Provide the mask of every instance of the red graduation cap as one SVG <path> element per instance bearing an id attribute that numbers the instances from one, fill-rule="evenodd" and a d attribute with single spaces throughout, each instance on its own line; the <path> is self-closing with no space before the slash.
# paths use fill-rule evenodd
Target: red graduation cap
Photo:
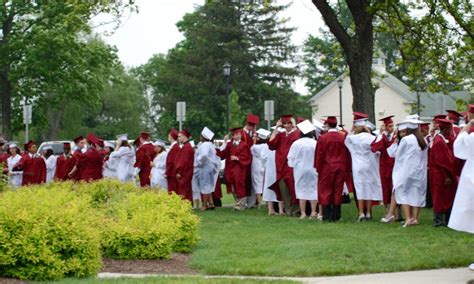
<path id="1" fill-rule="evenodd" d="M 467 110 L 467 112 L 472 113 L 474 113 L 474 104 L 469 104 Z"/>
<path id="2" fill-rule="evenodd" d="M 436 121 L 438 124 L 440 129 L 447 129 L 452 128 L 453 125 L 451 120 L 445 119 L 439 118 L 441 119 L 437 119 Z"/>
<path id="3" fill-rule="evenodd" d="M 141 132 L 140 134 L 140 138 L 147 139 L 151 138 L 150 137 L 150 133 L 148 132 Z"/>
<path id="4" fill-rule="evenodd" d="M 179 133 L 177 129 L 176 128 L 172 128 L 169 133 L 170 136 L 175 140 L 177 140 L 178 136 L 178 132 Z"/>
<path id="5" fill-rule="evenodd" d="M 354 117 L 354 121 L 362 119 L 367 119 L 369 116 L 367 114 L 359 112 L 353 112 Z"/>
<path id="6" fill-rule="evenodd" d="M 337 118 L 334 116 L 328 116 L 328 117 L 325 122 L 327 124 L 337 124 Z"/>
<path id="7" fill-rule="evenodd" d="M 391 115 L 386 117 L 385 117 L 381 119 L 378 120 L 381 121 L 386 125 L 390 125 L 389 124 L 393 123 L 393 122 L 392 118 L 395 116 Z"/>
<path id="8" fill-rule="evenodd" d="M 24 148 L 27 152 L 28 150 L 32 145 L 36 145 L 36 143 L 34 141 L 30 140 L 25 144 L 24 143 Z"/>
<path id="9" fill-rule="evenodd" d="M 89 133 L 86 137 L 87 141 L 91 144 L 100 145 L 100 139 L 92 133 Z"/>
<path id="10" fill-rule="evenodd" d="M 447 110 L 448 114 L 448 118 L 451 120 L 455 122 L 459 122 L 459 120 L 462 116 L 463 115 L 458 112 L 454 110 Z"/>
<path id="11" fill-rule="evenodd" d="M 260 120 L 258 115 L 252 114 L 251 113 L 247 115 L 247 123 L 252 125 L 256 125 L 259 124 Z"/>
<path id="12" fill-rule="evenodd" d="M 297 123 L 300 123 L 306 120 L 305 118 L 301 117 L 297 117 Z"/>
<path id="13" fill-rule="evenodd" d="M 420 125 L 420 129 L 422 130 L 426 130 L 429 129 L 430 123 L 428 122 L 424 122 L 419 124 Z"/>
<path id="14" fill-rule="evenodd" d="M 437 114 L 439 115 L 435 115 L 433 118 L 433 121 L 437 122 L 436 121 L 436 120 L 441 119 L 446 119 L 446 115 L 442 114 Z"/>
<path id="15" fill-rule="evenodd" d="M 191 134 L 186 129 L 182 129 L 179 133 L 180 133 L 188 138 L 192 137 L 191 136 Z"/>
<path id="16" fill-rule="evenodd" d="M 282 123 L 289 122 L 291 122 L 291 119 L 295 117 L 291 114 L 286 114 L 288 115 L 282 115 L 281 118 Z"/>
<path id="17" fill-rule="evenodd" d="M 73 139 L 74 143 L 76 143 L 76 144 L 85 139 L 84 138 L 83 136 L 79 136 Z"/>
<path id="18" fill-rule="evenodd" d="M 230 129 L 230 133 L 231 131 L 233 135 L 237 133 L 241 133 L 243 129 L 242 127 L 238 127 Z"/>

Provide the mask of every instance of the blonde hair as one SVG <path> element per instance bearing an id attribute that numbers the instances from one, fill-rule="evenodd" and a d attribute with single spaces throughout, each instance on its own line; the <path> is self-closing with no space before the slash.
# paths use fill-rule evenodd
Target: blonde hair
<path id="1" fill-rule="evenodd" d="M 363 132 L 367 132 L 367 130 L 365 126 L 357 126 L 356 128 L 355 126 L 354 133 L 354 134 L 358 134 Z"/>

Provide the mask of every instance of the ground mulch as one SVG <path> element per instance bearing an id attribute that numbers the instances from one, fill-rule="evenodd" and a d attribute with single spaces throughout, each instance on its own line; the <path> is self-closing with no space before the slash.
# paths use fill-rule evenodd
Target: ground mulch
<path id="1" fill-rule="evenodd" d="M 181 254 L 175 253 L 169 260 L 125 260 L 103 259 L 103 266 L 101 272 L 119 273 L 140 274 L 189 274 L 197 274 L 197 271 L 189 268 L 188 264 L 191 259 L 191 254 Z"/>
<path id="2" fill-rule="evenodd" d="M 0 277 L 0 283 L 5 284 L 20 284 L 27 283 L 26 281 L 18 280 L 20 279 L 6 278 Z"/>

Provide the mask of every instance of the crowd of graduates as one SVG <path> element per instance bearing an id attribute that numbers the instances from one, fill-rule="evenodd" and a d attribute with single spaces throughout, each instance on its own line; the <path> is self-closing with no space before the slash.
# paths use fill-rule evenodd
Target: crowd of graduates
<path id="1" fill-rule="evenodd" d="M 433 226 L 449 226 L 455 229 L 474 233 L 474 105 L 469 105 L 465 114 L 450 110 L 445 114 L 435 116 L 431 122 L 423 122 L 415 114 L 402 119 L 395 125 L 393 116 L 384 117 L 378 130 L 368 119 L 367 114 L 355 112 L 352 130 L 346 131 L 333 115 L 324 120 L 313 123 L 306 119 L 284 114 L 270 131 L 256 128 L 259 123 L 258 115 L 249 114 L 243 127 L 231 129 L 221 146 L 214 143 L 214 133 L 205 126 L 200 134 L 199 143 L 194 144 L 188 131 L 171 129 L 168 135 L 169 148 L 163 140 L 152 141 L 149 133 L 143 131 L 131 146 L 126 134 L 117 136 L 115 143 L 103 140 L 91 133 L 74 138 L 74 150 L 69 143 L 64 143 L 64 154 L 54 156 L 52 148 L 46 146 L 40 154 L 34 141 L 26 142 L 23 153 L 17 144 L 1 141 L 0 160 L 5 165 L 4 170 L 12 187 L 66 180 L 90 182 L 104 177 L 117 179 L 124 182 L 139 182 L 140 186 L 160 189 L 176 193 L 201 210 L 211 210 L 220 205 L 221 191 L 221 161 L 225 160 L 223 180 L 229 193 L 235 197 L 234 210 L 240 210 L 267 205 L 269 215 L 282 215 L 336 222 L 341 219 L 341 207 L 352 191 L 358 209 L 357 222 L 372 221 L 372 206 L 382 203 L 386 209 L 386 216 L 379 221 L 386 223 L 402 220 L 403 228 L 419 224 L 419 210 L 428 204 L 434 211 Z"/>

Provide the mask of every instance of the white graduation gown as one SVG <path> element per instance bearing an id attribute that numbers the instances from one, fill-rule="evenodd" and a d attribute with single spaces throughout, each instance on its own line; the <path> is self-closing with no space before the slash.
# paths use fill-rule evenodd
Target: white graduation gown
<path id="1" fill-rule="evenodd" d="M 271 150 L 267 147 L 262 153 L 262 158 L 265 166 L 264 183 L 262 198 L 264 202 L 278 202 L 276 194 L 273 190 L 269 188 L 269 187 L 276 182 L 276 168 L 275 155 L 275 151 Z"/>
<path id="2" fill-rule="evenodd" d="M 52 182 L 54 178 L 56 169 L 56 165 L 57 159 L 55 155 L 51 155 L 51 156 L 47 158 L 47 159 L 43 157 L 44 161 L 45 159 L 46 169 L 46 183 Z"/>
<path id="3" fill-rule="evenodd" d="M 132 180 L 134 160 L 135 154 L 131 148 L 132 147 L 122 146 L 118 150 L 111 152 L 109 159 L 115 159 L 116 161 L 115 168 L 116 176 L 119 180 L 124 182 Z"/>
<path id="4" fill-rule="evenodd" d="M 360 133 L 347 136 L 345 140 L 345 144 L 351 154 L 352 164 L 352 170 L 354 185 L 357 197 L 360 200 L 368 200 L 379 201 L 383 199 L 379 167 L 379 154 L 371 152 L 371 145 L 375 138 L 374 136 L 368 133 Z"/>
<path id="5" fill-rule="evenodd" d="M 9 173 L 12 173 L 9 177 L 9 183 L 13 188 L 20 187 L 22 183 L 23 173 L 22 171 L 13 171 L 13 167 L 21 160 L 21 156 L 17 154 L 15 157 L 11 156 L 7 159 L 7 165 Z"/>
<path id="6" fill-rule="evenodd" d="M 294 177 L 296 198 L 306 200 L 318 200 L 317 191 L 318 175 L 314 165 L 315 152 L 317 141 L 311 138 L 305 137 L 296 140 L 291 146 L 287 158 L 289 167 L 293 168 L 293 173 Z"/>
<path id="7" fill-rule="evenodd" d="M 263 192 L 265 171 L 264 158 L 263 156 L 264 152 L 268 150 L 268 146 L 265 142 L 264 144 L 257 144 L 252 146 L 251 149 L 252 159 L 251 170 L 252 188 L 255 194 L 262 194 Z"/>
<path id="8" fill-rule="evenodd" d="M 117 174 L 116 170 L 118 161 L 118 158 L 116 157 L 111 157 L 110 154 L 108 158 L 103 164 L 103 177 L 106 178 L 117 178 Z M 113 153 L 112 151 L 111 155 Z"/>
<path id="9" fill-rule="evenodd" d="M 161 189 L 165 189 L 165 191 L 168 187 L 168 184 L 167 179 L 165 174 L 166 170 L 166 161 L 168 153 L 169 152 L 163 151 L 157 155 L 153 161 L 153 166 L 151 172 L 151 187 L 155 188 L 157 187 Z"/>
<path id="10" fill-rule="evenodd" d="M 419 147 L 416 137 L 412 134 L 411 134 L 402 138 L 399 144 L 394 143 L 387 149 L 388 155 L 396 159 L 392 175 L 393 183 L 393 187 L 397 204 L 402 204 L 417 207 L 424 207 L 426 202 L 427 180 L 427 149 L 423 150 Z"/>
<path id="11" fill-rule="evenodd" d="M 197 191 L 202 194 L 210 194 L 214 192 L 220 168 L 220 160 L 216 153 L 215 145 L 211 142 L 202 142 L 198 147 L 195 154 L 194 167 L 194 174 L 195 186 L 197 187 Z"/>
<path id="12" fill-rule="evenodd" d="M 474 233 L 474 133 L 469 134 L 466 132 L 461 132 L 456 139 L 454 143 L 454 155 L 458 158 L 466 160 L 463 170 L 461 174 L 448 226 L 449 227 L 456 230 L 465 232 Z"/>

